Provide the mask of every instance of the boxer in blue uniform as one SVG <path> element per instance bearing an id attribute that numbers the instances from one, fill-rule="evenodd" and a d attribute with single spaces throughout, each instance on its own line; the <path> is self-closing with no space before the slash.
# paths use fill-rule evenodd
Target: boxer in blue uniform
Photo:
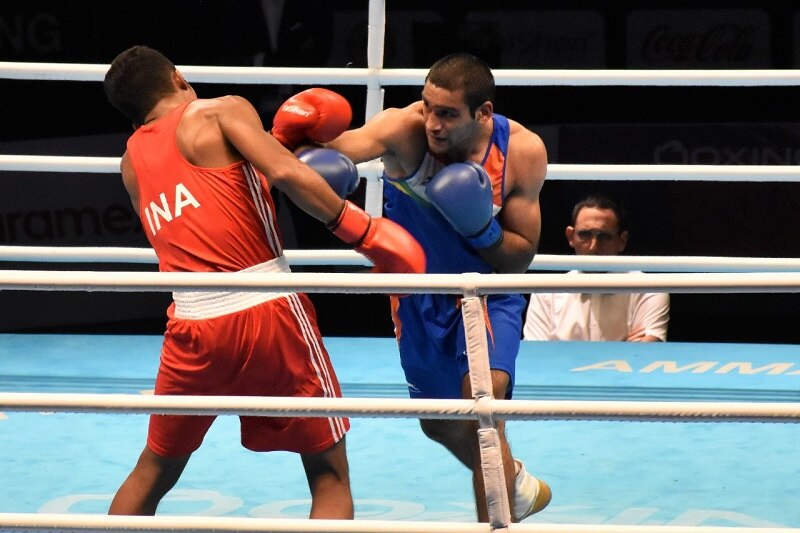
<path id="1" fill-rule="evenodd" d="M 503 191 L 510 124 L 505 116 L 493 114 L 493 128 L 488 148 L 480 164 L 471 162 L 447 164 L 427 151 L 418 170 L 406 178 L 393 179 L 385 175 L 385 180 L 393 186 L 386 189 L 385 215 L 406 228 L 422 245 L 428 254 L 427 273 L 492 273 L 494 268 L 480 256 L 479 250 L 493 246 L 502 238 L 502 229 L 494 216 L 502 206 L 495 204 L 493 191 Z M 392 297 L 393 318 L 398 339 L 402 363 L 412 398 L 462 398 L 462 380 L 469 370 L 466 355 L 465 332 L 459 297 L 446 294 L 413 294 L 400 299 Z M 513 390 L 515 363 L 520 341 L 521 317 L 524 313 L 525 299 L 521 294 L 497 294 L 485 299 L 490 367 L 508 373 L 509 385 L 499 398 L 510 398 Z M 460 210 L 466 210 L 463 216 L 454 215 L 451 223 L 445 213 L 449 204 Z"/>
<path id="2" fill-rule="evenodd" d="M 540 137 L 520 124 L 493 112 L 494 78 L 487 64 L 470 54 L 453 54 L 434 63 L 426 77 L 421 99 L 404 108 L 389 108 L 374 116 L 362 127 L 347 131 L 324 145 L 337 150 L 357 163 L 381 158 L 385 171 L 385 216 L 407 229 L 425 249 L 428 273 L 525 273 L 534 256 L 540 233 L 539 195 L 546 173 L 548 155 Z M 456 295 L 416 294 L 392 298 L 392 311 L 401 358 L 412 398 L 473 398 L 465 352 L 465 334 L 459 299 Z M 494 398 L 512 397 L 515 363 L 520 341 L 525 302 L 522 294 L 485 296 L 484 306 Z M 476 420 L 420 420 L 424 434 L 444 446 L 472 471 L 478 520 L 488 521 L 488 508 L 483 481 Z M 552 497 L 547 484 L 528 473 L 522 463 L 513 458 L 505 436 L 503 420 L 496 420 L 512 516 L 517 521 L 543 509 Z"/>

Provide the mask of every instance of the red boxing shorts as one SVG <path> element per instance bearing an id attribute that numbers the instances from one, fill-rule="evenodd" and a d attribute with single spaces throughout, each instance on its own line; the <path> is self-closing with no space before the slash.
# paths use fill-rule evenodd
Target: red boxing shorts
<path id="1" fill-rule="evenodd" d="M 197 320 L 175 317 L 175 303 L 168 310 L 168 320 L 155 387 L 156 395 L 192 395 L 342 397 L 340 387 L 318 329 L 314 308 L 306 294 L 288 293 L 242 310 L 219 316 Z M 242 446 L 254 451 L 282 450 L 306 454 L 322 452 L 341 440 L 350 426 L 347 418 L 315 417 L 274 417 L 240 416 Z M 201 444 L 216 416 L 174 415 L 151 415 L 148 434 L 148 447 L 159 456 L 178 457 L 194 452 Z"/>

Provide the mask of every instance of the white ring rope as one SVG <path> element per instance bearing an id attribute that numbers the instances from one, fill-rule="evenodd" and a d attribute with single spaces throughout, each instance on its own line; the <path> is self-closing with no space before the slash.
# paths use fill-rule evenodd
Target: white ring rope
<path id="1" fill-rule="evenodd" d="M 64 532 L 102 531 L 108 533 L 120 533 L 133 531 L 156 532 L 212 533 L 232 532 L 295 533 L 453 533 L 454 522 L 411 521 L 393 522 L 374 520 L 314 520 L 223 517 L 169 516 L 141 517 L 137 516 L 102 516 L 86 514 L 40 514 L 0 513 L 0 531 L 11 531 L 36 529 Z M 580 531 L 589 533 L 797 533 L 800 529 L 789 528 L 733 527 L 705 526 L 701 528 L 688 526 L 551 524 L 543 523 L 514 523 L 507 526 L 508 531 L 514 533 L 573 533 Z M 489 524 L 457 522 L 458 533 L 488 533 L 493 530 Z"/>
<path id="2" fill-rule="evenodd" d="M 553 271 L 566 270 L 626 272 L 631 271 L 664 272 L 791 272 L 800 271 L 800 258 L 715 257 L 711 256 L 587 256 L 537 254 L 530 266 L 530 270 Z M 0 261 L 15 262 L 107 263 L 157 264 L 157 258 L 152 248 L 100 247 L 49 247 L 0 245 Z M 372 266 L 371 262 L 362 255 L 352 250 L 315 250 L 296 249 L 283 251 L 290 265 L 305 266 Z"/>
<path id="3" fill-rule="evenodd" d="M 188 396 L 69 393 L 0 393 L 0 410 L 26 412 L 52 411 L 80 413 L 220 415 L 324 417 L 333 416 L 384 418 L 473 419 L 489 415 L 511 420 L 624 420 L 634 418 L 640 420 L 707 422 L 800 422 L 800 403 L 780 402 L 685 402 L 639 401 L 515 400 L 500 400 L 483 397 L 476 400 L 463 399 L 443 400 L 395 398 L 322 398 L 229 396 Z"/>
<path id="4" fill-rule="evenodd" d="M 800 172 L 796 166 L 784 165 L 707 165 L 643 164 L 548 164 L 547 180 L 643 181 L 673 181 L 748 182 L 800 182 Z M 48 156 L 0 154 L 0 171 L 61 172 L 102 173 L 118 173 L 120 158 L 115 157 L 67 156 Z M 378 162 L 368 162 L 357 165 L 360 173 L 368 179 L 373 180 L 380 178 L 383 166 Z"/>
<path id="5" fill-rule="evenodd" d="M 217 291 L 221 290 L 262 291 L 267 288 L 301 292 L 368 294 L 385 293 L 394 294 L 427 293 L 471 295 L 497 293 L 564 292 L 596 293 L 657 292 L 690 293 L 800 293 L 800 272 L 777 273 L 768 272 L 740 273 L 589 273 L 579 276 L 566 276 L 562 274 L 421 274 L 325 273 L 301 273 L 139 272 L 0 270 L 0 290 L 131 292 L 167 292 L 179 290 Z"/>
<path id="6" fill-rule="evenodd" d="M 661 70 L 633 69 L 493 69 L 496 85 L 501 86 L 730 86 L 738 87 L 757 86 L 800 86 L 800 71 L 793 69 L 724 69 L 714 70 L 692 69 L 667 69 Z M 336 85 L 366 85 L 399 86 L 422 85 L 428 70 L 411 68 L 384 69 L 378 64 L 365 68 L 324 68 L 184 65 L 178 67 L 194 83 L 267 84 L 286 84 L 313 85 L 322 83 Z M 0 79 L 56 81 L 102 81 L 109 66 L 104 64 L 0 62 Z"/>

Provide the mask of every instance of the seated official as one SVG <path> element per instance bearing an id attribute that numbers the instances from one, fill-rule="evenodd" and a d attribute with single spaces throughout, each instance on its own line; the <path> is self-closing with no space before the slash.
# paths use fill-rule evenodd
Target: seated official
<path id="1" fill-rule="evenodd" d="M 669 316 L 669 293 L 623 293 L 601 294 L 559 293 L 532 293 L 523 330 L 524 340 L 605 341 L 656 342 L 666 341 Z M 567 226 L 565 233 L 568 242 L 577 255 L 617 255 L 624 251 L 629 236 L 623 209 L 615 201 L 603 196 L 590 196 L 578 203 L 573 209 L 571 225 Z M 571 271 L 569 275 L 580 275 L 579 271 Z"/>

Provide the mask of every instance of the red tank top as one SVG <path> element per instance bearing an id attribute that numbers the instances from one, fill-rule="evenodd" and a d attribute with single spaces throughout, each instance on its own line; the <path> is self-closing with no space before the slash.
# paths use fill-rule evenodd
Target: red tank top
<path id="1" fill-rule="evenodd" d="M 267 181 L 249 162 L 243 161 L 220 168 L 203 168 L 192 165 L 180 153 L 176 139 L 177 126 L 188 103 L 184 104 L 160 119 L 137 129 L 127 142 L 128 153 L 138 181 L 140 218 L 145 234 L 157 254 L 161 271 L 238 271 L 282 256 L 282 245 Z"/>

